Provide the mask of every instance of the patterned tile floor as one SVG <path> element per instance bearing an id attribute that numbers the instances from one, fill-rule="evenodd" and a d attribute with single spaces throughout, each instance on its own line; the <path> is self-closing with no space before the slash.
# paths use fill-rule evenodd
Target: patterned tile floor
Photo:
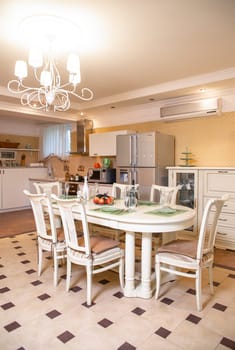
<path id="1" fill-rule="evenodd" d="M 210 297 L 207 281 L 207 272 L 203 276 L 203 298 L 204 308 L 202 312 L 197 312 L 196 307 L 193 281 L 183 278 L 167 284 L 162 287 L 164 294 L 159 300 L 151 299 L 147 300 L 124 297 L 119 287 L 118 276 L 115 272 L 107 272 L 93 277 L 93 305 L 88 308 L 85 303 L 86 291 L 85 274 L 83 269 L 74 266 L 72 277 L 72 289 L 69 293 L 65 291 L 65 265 L 60 268 L 60 280 L 57 288 L 53 287 L 52 276 L 52 261 L 49 257 L 44 260 L 45 269 L 39 278 L 37 274 L 37 259 L 35 234 L 25 234 L 0 240 L 0 314 L 0 350 L 32 350 L 45 349 L 54 350 L 67 349 L 86 350 L 100 349 L 109 350 L 113 349 L 126 350 L 140 349 L 144 350 L 161 349 L 174 350 L 235 349 L 235 275 L 233 271 L 215 267 L 214 274 L 215 295 Z"/>

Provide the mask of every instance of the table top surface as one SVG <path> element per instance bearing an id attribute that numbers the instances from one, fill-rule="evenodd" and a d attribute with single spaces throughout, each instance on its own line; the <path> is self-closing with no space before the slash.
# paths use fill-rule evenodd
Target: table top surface
<path id="1" fill-rule="evenodd" d="M 86 203 L 86 210 L 88 222 L 100 224 L 108 227 L 125 230 L 133 230 L 137 232 L 169 232 L 184 229 L 193 225 L 195 216 L 195 210 L 187 207 L 178 205 L 170 207 L 164 208 L 157 203 L 143 202 L 138 205 L 137 206 L 134 211 L 126 210 L 123 200 L 115 200 L 114 205 L 101 205 L 94 204 L 92 200 L 91 200 Z M 76 214 L 76 209 L 74 211 Z"/>

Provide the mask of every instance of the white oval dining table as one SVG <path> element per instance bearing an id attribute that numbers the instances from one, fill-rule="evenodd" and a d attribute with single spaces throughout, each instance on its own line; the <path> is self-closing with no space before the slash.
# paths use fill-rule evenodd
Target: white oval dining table
<path id="1" fill-rule="evenodd" d="M 152 241 L 152 233 L 162 233 L 164 240 L 164 235 L 188 228 L 193 225 L 195 216 L 195 210 L 184 206 L 174 206 L 177 212 L 171 215 L 158 215 L 155 211 L 161 207 L 158 205 L 154 206 L 142 205 L 137 206 L 135 211 L 131 212 L 126 211 L 120 214 L 120 213 L 113 211 L 102 211 L 101 207 L 97 206 L 92 201 L 86 202 L 87 219 L 89 223 L 93 223 L 115 229 L 125 231 L 125 280 L 124 295 L 127 297 L 132 297 L 151 298 L 152 296 L 153 290 L 151 286 L 151 271 Z M 136 232 L 141 233 L 141 274 L 139 282 L 135 278 L 135 238 Z M 116 200 L 114 205 L 112 208 L 124 209 L 124 204 L 122 200 Z M 74 210 L 75 218 L 76 216 L 76 210 Z M 77 219 L 79 219 L 79 212 L 77 215 Z M 150 212 L 154 210 L 154 214 Z"/>

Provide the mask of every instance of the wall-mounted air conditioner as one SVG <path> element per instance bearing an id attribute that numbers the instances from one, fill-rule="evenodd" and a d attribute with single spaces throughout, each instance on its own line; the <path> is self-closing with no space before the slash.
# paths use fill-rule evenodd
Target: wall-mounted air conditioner
<path id="1" fill-rule="evenodd" d="M 217 98 L 212 98 L 208 99 L 203 99 L 196 101 L 187 102 L 178 104 L 170 104 L 160 107 L 160 119 L 168 121 L 178 119 L 190 118 L 197 117 L 217 115 L 221 113 L 221 99 Z"/>

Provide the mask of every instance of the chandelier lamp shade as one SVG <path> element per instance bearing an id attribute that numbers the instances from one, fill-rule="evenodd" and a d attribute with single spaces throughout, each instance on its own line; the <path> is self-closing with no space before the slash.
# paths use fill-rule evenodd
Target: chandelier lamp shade
<path id="1" fill-rule="evenodd" d="M 88 88 L 81 88 L 78 93 L 78 86 L 81 82 L 80 65 L 79 55 L 75 53 L 69 53 L 67 59 L 67 63 L 66 67 L 68 74 L 67 82 L 62 83 L 62 79 L 57 65 L 55 56 L 53 52 L 53 36 L 49 36 L 49 42 L 50 44 L 45 54 L 40 47 L 32 46 L 29 53 L 28 64 L 22 60 L 17 60 L 15 64 L 15 69 L 14 73 L 17 79 L 14 79 L 8 82 L 8 90 L 12 93 L 19 94 L 22 106 L 29 106 L 34 109 L 49 111 L 65 111 L 69 109 L 71 104 L 70 99 L 73 96 L 84 101 L 90 101 L 94 96 L 92 91 Z M 25 85 L 25 80 L 28 76 L 28 66 L 32 67 L 35 81 L 37 83 L 32 86 Z"/>

